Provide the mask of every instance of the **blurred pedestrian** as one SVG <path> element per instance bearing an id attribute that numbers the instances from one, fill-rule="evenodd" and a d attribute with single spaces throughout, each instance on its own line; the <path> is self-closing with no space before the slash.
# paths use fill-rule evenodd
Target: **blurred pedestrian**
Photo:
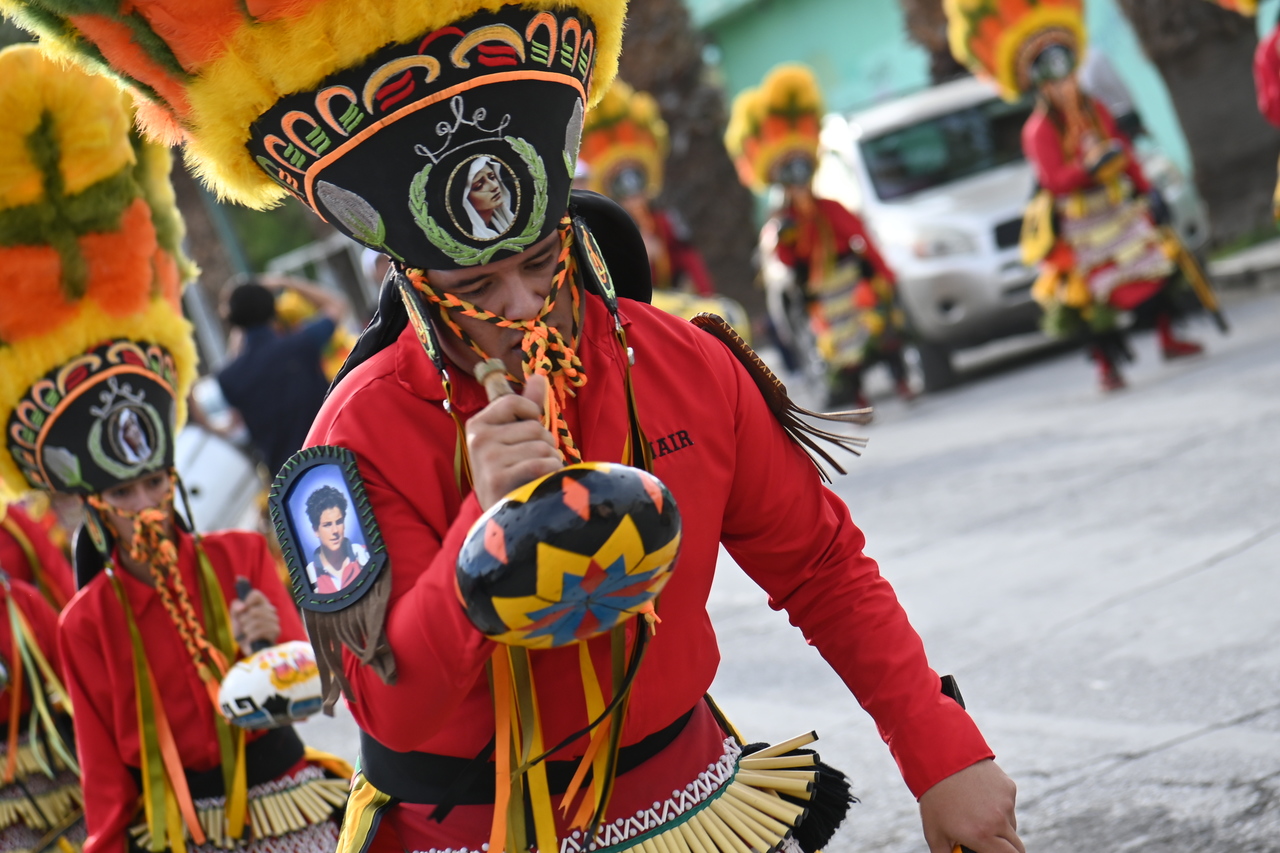
<path id="1" fill-rule="evenodd" d="M 1041 188 L 1029 206 L 1022 232 L 1023 258 L 1042 269 L 1032 293 L 1045 309 L 1044 328 L 1052 336 L 1085 338 L 1098 368 L 1101 387 L 1108 392 L 1125 387 L 1119 364 L 1133 358 L 1120 321 L 1122 312 L 1134 312 L 1139 321 L 1154 325 L 1166 360 L 1202 353 L 1201 345 L 1179 338 L 1172 329 L 1180 311 L 1172 294 L 1180 245 L 1168 225 L 1170 214 L 1164 199 L 1145 175 L 1131 145 L 1105 106 L 1081 90 L 1076 65 L 1086 40 L 1081 0 L 1059 0 L 1050 4 L 968 7 L 948 4 L 952 48 L 958 59 L 994 81 L 1004 96 L 1011 100 L 1035 92 L 1037 104 L 1023 131 L 1023 147 Z"/>
<path id="2" fill-rule="evenodd" d="M 905 317 L 896 300 L 895 276 L 878 251 L 860 218 L 836 201 L 815 196 L 812 185 L 818 161 L 819 135 L 823 110 L 821 94 L 812 71 L 801 64 L 787 64 L 773 69 L 758 89 L 748 90 L 737 97 L 725 142 L 745 184 L 760 193 L 772 184 L 782 188 L 783 200 L 762 231 L 761 247 L 792 271 L 793 280 L 808 305 L 809 318 L 829 377 L 827 407 L 868 406 L 862 382 L 865 369 L 882 362 L 889 370 L 899 397 L 913 399 L 903 353 L 906 340 Z M 775 325 L 790 325 L 790 311 L 774 319 Z"/>
<path id="3" fill-rule="evenodd" d="M 240 352 L 216 376 L 226 402 L 235 408 L 247 428 L 254 450 L 273 478 L 290 455 L 300 449 L 330 383 L 324 368 L 324 354 L 341 322 L 348 316 L 348 304 L 340 295 L 309 282 L 287 276 L 265 275 L 253 281 L 235 285 L 228 295 L 226 306 L 228 322 L 242 333 Z M 319 316 L 288 332 L 282 330 L 277 308 L 277 293 L 293 291 L 318 307 Z"/>

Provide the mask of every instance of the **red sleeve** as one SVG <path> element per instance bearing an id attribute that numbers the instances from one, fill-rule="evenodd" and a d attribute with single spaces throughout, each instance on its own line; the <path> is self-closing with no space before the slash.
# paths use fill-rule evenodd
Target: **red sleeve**
<path id="1" fill-rule="evenodd" d="M 67 688 L 73 705 L 77 752 L 82 775 L 85 817 L 88 836 L 83 847 L 84 853 L 126 853 L 126 833 L 136 811 L 139 792 L 122 756 L 118 750 L 115 729 L 102 715 L 114 707 L 111 695 L 110 669 L 101 646 L 90 631 L 81 634 L 77 626 L 91 624 L 95 615 L 86 613 L 79 618 L 69 618 L 77 607 L 90 607 L 92 602 L 82 599 L 73 603 L 65 613 L 59 627 L 59 643 Z"/>
<path id="2" fill-rule="evenodd" d="M 61 654 L 57 642 L 57 626 L 58 614 L 40 592 L 33 586 L 17 580 L 10 580 L 11 590 L 15 601 L 30 625 L 38 646 L 56 672 L 61 676 L 63 670 Z"/>
<path id="3" fill-rule="evenodd" d="M 1280 27 L 1276 27 L 1267 37 L 1260 41 L 1254 59 L 1254 72 L 1259 110 L 1270 123 L 1280 127 Z"/>
<path id="4" fill-rule="evenodd" d="M 865 247 L 861 253 L 884 279 L 891 284 L 895 283 L 896 277 L 880 253 L 862 221 L 859 217 L 843 205 L 833 200 L 822 199 L 818 201 L 831 221 L 842 248 L 846 246 L 855 238 L 859 238 Z"/>
<path id="5" fill-rule="evenodd" d="M 1065 159 L 1061 137 L 1057 129 L 1044 111 L 1038 108 L 1023 127 L 1023 146 L 1025 155 L 1032 165 L 1041 186 L 1057 196 L 1085 188 L 1093 184 L 1093 178 L 1083 166 Z"/>
<path id="6" fill-rule="evenodd" d="M 723 544 L 742 568 L 768 593 L 772 608 L 783 609 L 839 675 L 874 720 L 894 756 L 909 788 L 918 797 L 943 778 L 993 755 L 973 721 L 960 706 L 940 692 L 940 677 L 929 667 L 921 639 L 910 624 L 891 586 L 880 574 L 876 563 L 863 553 L 864 536 L 851 520 L 845 503 L 823 486 L 813 465 L 798 445 L 788 438 L 741 367 L 734 362 L 732 382 L 737 382 L 736 429 L 739 458 L 751 463 L 737 465 L 723 525 Z M 805 536 L 795 536 L 796 519 L 805 519 Z"/>
<path id="7" fill-rule="evenodd" d="M 0 527 L 0 569 L 4 570 L 12 578 L 28 582 L 33 579 L 29 564 L 24 551 L 10 532 Z M 8 517 L 12 517 L 12 508 Z"/>
<path id="8" fill-rule="evenodd" d="M 461 500 L 454 489 L 453 445 L 428 444 L 409 455 L 385 437 L 402 429 L 425 435 L 454 436 L 454 423 L 437 402 L 418 400 L 389 377 L 368 382 L 341 403 L 336 413 L 326 404 L 307 444 L 337 444 L 355 452 L 360 473 L 387 550 L 392 578 L 392 596 L 385 621 L 388 644 L 395 654 L 396 684 L 385 685 L 376 673 L 347 652 L 344 670 L 356 697 L 349 705 L 358 725 L 387 747 L 405 752 L 416 748 L 443 728 L 483 673 L 494 646 L 468 620 L 458 601 L 455 578 L 456 557 L 467 531 L 481 513 L 474 496 Z M 438 489 L 424 488 L 424 484 L 444 484 Z"/>
<path id="9" fill-rule="evenodd" d="M 1119 129 L 1113 117 L 1107 109 L 1100 101 L 1091 100 L 1092 105 L 1096 111 L 1099 121 L 1108 137 L 1121 143 L 1125 153 L 1127 164 L 1126 173 L 1133 184 L 1137 193 L 1144 194 L 1150 192 L 1151 186 L 1142 168 L 1139 160 L 1133 148 L 1131 140 Z"/>

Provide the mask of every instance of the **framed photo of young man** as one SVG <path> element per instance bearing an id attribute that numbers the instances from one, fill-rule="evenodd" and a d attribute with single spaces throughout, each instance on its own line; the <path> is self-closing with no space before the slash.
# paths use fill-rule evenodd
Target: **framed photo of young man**
<path id="1" fill-rule="evenodd" d="M 289 459 L 275 479 L 269 501 L 270 516 L 291 576 L 295 599 L 303 609 L 325 612 L 340 610 L 358 601 L 373 585 L 386 563 L 386 552 L 364 490 L 353 453 L 342 447 L 323 446 L 304 449 Z"/>

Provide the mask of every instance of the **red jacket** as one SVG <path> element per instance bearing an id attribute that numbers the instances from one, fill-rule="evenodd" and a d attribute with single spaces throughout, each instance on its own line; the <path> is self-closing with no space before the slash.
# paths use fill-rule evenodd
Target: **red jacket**
<path id="1" fill-rule="evenodd" d="M 698 702 L 716 674 L 719 654 L 706 606 L 720 543 L 833 666 L 876 720 L 914 794 L 992 754 L 968 714 L 939 692 L 939 678 L 927 665 L 922 644 L 874 562 L 862 552 L 864 539 L 840 498 L 823 488 L 813 464 L 782 430 L 744 369 L 715 337 L 650 306 L 622 300 L 627 337 L 636 354 L 633 375 L 640 420 L 654 450 L 656 474 L 669 486 L 683 514 L 683 543 L 678 565 L 659 602 L 661 623 L 638 676 L 622 739 L 631 744 L 671 723 Z M 410 327 L 390 346 L 353 371 L 330 397 L 313 426 L 308 445 L 333 444 L 353 449 L 389 553 L 393 584 L 385 628 L 399 668 L 396 686 L 388 686 L 348 654 L 346 670 L 357 696 L 351 710 L 361 727 L 389 748 L 471 757 L 493 736 L 493 711 L 484 668 L 494 646 L 469 623 L 457 599 L 453 569 L 462 539 L 481 512 L 473 495 L 460 496 L 454 485 L 454 425 L 442 405 L 443 387 Z M 619 461 L 628 435 L 621 356 L 602 300 L 589 296 L 580 352 L 588 380 L 568 407 L 567 420 L 585 460 Z M 542 703 L 545 741 L 555 743 L 586 722 L 576 650 L 571 648 L 532 652 L 534 676 Z M 461 371 L 455 371 L 454 405 L 465 419 L 485 405 L 483 390 Z M 609 641 L 600 637 L 590 645 L 602 685 L 609 684 Z"/>
<path id="2" fill-rule="evenodd" d="M 135 822 L 140 792 L 128 769 L 140 767 L 134 670 L 127 621 L 105 571 L 89 582 L 68 605 L 59 622 L 59 642 L 74 710 L 74 724 L 84 785 L 87 837 L 84 853 L 125 852 L 126 829 Z M 139 629 L 184 768 L 196 772 L 218 767 L 220 756 L 214 728 L 214 708 L 180 638 L 154 589 L 122 571 L 118 572 Z M 263 536 L 251 532 L 229 531 L 204 536 L 204 547 L 228 602 L 235 600 L 235 578 L 246 577 L 254 588 L 261 590 L 276 608 L 281 628 L 279 642 L 306 639 L 298 613 L 278 574 L 276 563 Z M 179 568 L 197 614 L 202 614 L 196 571 L 197 559 L 192 536 L 179 532 Z M 261 735 L 250 732 L 249 741 Z"/>
<path id="3" fill-rule="evenodd" d="M 51 601 L 55 606 L 65 605 L 75 593 L 74 579 L 70 565 L 63 553 L 50 539 L 44 529 L 19 506 L 11 505 L 0 511 L 0 567 L 12 577 L 38 586 L 36 571 L 48 588 Z M 28 553 L 28 546 L 39 565 L 34 567 Z"/>
<path id="4" fill-rule="evenodd" d="M 12 597 L 30 625 L 37 645 L 57 674 L 62 678 L 63 672 L 57 644 L 57 613 L 43 596 L 33 585 L 11 576 L 10 585 Z M 0 591 L 0 658 L 8 672 L 10 685 L 12 683 L 14 654 L 13 637 L 5 601 Z M 7 723 L 9 710 L 10 692 L 7 686 L 0 694 L 0 719 Z M 23 714 L 31 707 L 31 700 L 28 691 L 32 675 L 28 671 L 24 675 L 24 694 L 20 704 Z"/>
<path id="5" fill-rule="evenodd" d="M 1078 156 L 1068 160 L 1061 133 L 1049 114 L 1043 107 L 1038 107 L 1023 127 L 1022 136 L 1024 152 L 1034 169 L 1040 185 L 1055 195 L 1062 195 L 1099 186 L 1097 179 L 1088 171 Z M 1095 111 L 1102 135 L 1117 141 L 1123 146 L 1127 161 L 1126 173 L 1140 195 L 1149 192 L 1150 186 L 1129 140 L 1118 128 L 1112 116 L 1101 102 L 1085 97 Z"/>
<path id="6" fill-rule="evenodd" d="M 774 215 L 791 225 L 781 230 L 776 252 L 780 261 L 790 267 L 812 264 L 815 248 L 820 243 L 822 226 L 830 229 L 837 260 L 852 254 L 851 241 L 859 242 L 863 247 L 858 253 L 864 256 L 881 276 L 890 284 L 895 283 L 895 276 L 880 254 L 860 218 L 837 201 L 816 197 L 817 216 L 802 215 L 795 207 L 785 207 Z"/>

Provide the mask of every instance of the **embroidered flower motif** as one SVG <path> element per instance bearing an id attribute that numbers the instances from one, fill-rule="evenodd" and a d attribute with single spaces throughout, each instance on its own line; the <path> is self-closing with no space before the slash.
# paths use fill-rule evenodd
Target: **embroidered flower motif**
<path id="1" fill-rule="evenodd" d="M 80 462 L 77 456 L 71 451 L 62 447 L 47 447 L 43 455 L 46 468 L 61 480 L 65 487 L 72 488 L 90 485 L 83 481 Z"/>
<path id="2" fill-rule="evenodd" d="M 566 132 L 564 149 L 565 153 L 565 160 L 571 177 L 574 175 L 579 154 L 584 123 L 585 113 L 582 102 L 580 100 L 575 103 L 571 118 L 566 128 Z"/>
<path id="3" fill-rule="evenodd" d="M 367 201 L 355 193 L 324 180 L 317 183 L 316 194 L 325 208 L 335 216 L 354 238 L 372 248 L 379 249 L 400 261 L 400 257 L 394 253 L 385 245 L 386 235 L 386 224 L 379 212 Z"/>

